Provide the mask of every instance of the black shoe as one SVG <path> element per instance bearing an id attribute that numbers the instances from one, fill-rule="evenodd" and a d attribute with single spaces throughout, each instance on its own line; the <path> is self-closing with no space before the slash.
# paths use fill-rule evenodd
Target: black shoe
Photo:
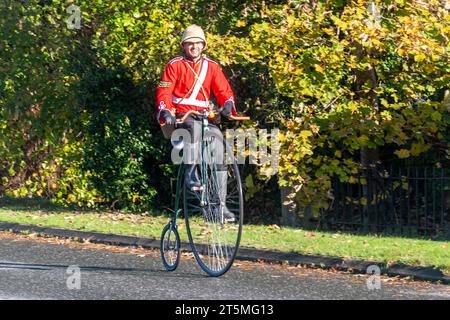
<path id="1" fill-rule="evenodd" d="M 221 205 L 217 207 L 216 207 L 213 212 L 215 213 L 214 218 L 216 221 L 225 222 L 232 222 L 236 221 L 236 218 L 234 214 L 230 211 L 228 209 L 226 206 Z"/>
<path id="2" fill-rule="evenodd" d="M 236 221 L 236 218 L 234 214 L 230 211 L 228 209 L 226 206 L 224 206 L 222 212 L 223 210 L 223 215 L 224 221 L 229 222 L 231 222 Z"/>

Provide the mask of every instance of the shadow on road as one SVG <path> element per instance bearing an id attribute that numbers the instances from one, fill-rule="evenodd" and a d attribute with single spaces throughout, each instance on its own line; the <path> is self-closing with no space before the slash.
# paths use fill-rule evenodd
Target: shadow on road
<path id="1" fill-rule="evenodd" d="M 88 266 L 78 266 L 81 272 L 95 272 L 118 273 L 144 273 L 148 276 L 161 276 L 163 273 L 165 277 L 182 278 L 203 278 L 207 277 L 206 275 L 190 273 L 183 272 L 182 274 L 177 273 L 169 272 L 163 269 L 153 269 L 131 268 L 118 268 L 110 267 Z M 25 263 L 3 262 L 0 261 L 0 269 L 17 269 L 36 270 L 40 270 L 45 271 L 58 269 L 63 270 L 67 270 L 71 265 L 44 264 L 29 264 Z"/>

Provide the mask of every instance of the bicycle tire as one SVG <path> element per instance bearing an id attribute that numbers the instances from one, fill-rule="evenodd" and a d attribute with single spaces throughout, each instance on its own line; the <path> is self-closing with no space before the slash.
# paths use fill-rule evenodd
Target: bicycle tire
<path id="1" fill-rule="evenodd" d="M 174 226 L 172 222 L 169 222 L 164 228 L 162 232 L 160 246 L 160 250 L 162 258 L 163 264 L 167 271 L 174 271 L 177 267 L 179 263 L 180 259 L 180 239 L 178 231 L 176 226 Z M 171 241 L 171 232 L 175 237 L 175 241 Z M 175 255 L 175 258 L 172 256 Z"/>
<path id="2" fill-rule="evenodd" d="M 201 205 L 198 192 L 190 191 L 183 183 L 183 202 L 186 227 L 189 240 L 193 253 L 200 267 L 210 276 L 217 277 L 226 273 L 231 267 L 238 251 L 242 233 L 243 215 L 243 197 L 242 184 L 237 163 L 230 148 L 226 145 L 226 150 L 231 159 L 231 164 L 227 164 L 227 175 L 228 179 L 227 184 L 228 189 L 226 203 L 228 208 L 234 215 L 236 219 L 234 222 L 225 222 L 217 216 L 218 208 L 213 206 L 214 200 L 214 191 L 213 182 L 214 166 L 210 165 L 206 171 L 208 174 L 206 190 L 208 197 L 206 204 Z M 225 240 L 228 236 L 230 241 L 222 245 L 214 240 L 214 236 L 218 236 L 220 240 Z M 209 149 L 205 147 L 207 154 Z"/>

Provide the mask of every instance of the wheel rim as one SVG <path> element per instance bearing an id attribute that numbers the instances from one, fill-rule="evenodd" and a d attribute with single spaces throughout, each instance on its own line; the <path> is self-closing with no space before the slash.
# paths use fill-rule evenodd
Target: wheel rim
<path id="1" fill-rule="evenodd" d="M 176 229 L 169 224 L 164 229 L 161 241 L 161 251 L 163 260 L 165 267 L 169 270 L 174 270 L 177 266 L 179 261 L 180 249 L 180 241 L 178 233 Z"/>

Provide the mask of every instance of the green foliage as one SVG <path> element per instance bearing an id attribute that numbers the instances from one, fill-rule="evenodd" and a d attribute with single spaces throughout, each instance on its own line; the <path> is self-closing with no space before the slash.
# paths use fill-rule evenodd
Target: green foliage
<path id="1" fill-rule="evenodd" d="M 0 104 L 1 124 L 0 152 L 2 189 L 7 194 L 19 197 L 45 196 L 59 203 L 86 206 L 107 205 L 114 208 L 147 209 L 162 200 L 167 202 L 170 196 L 167 182 L 172 174 L 169 164 L 167 143 L 162 142 L 158 125 L 153 120 L 152 100 L 158 79 L 160 71 L 171 53 L 154 50 L 150 44 L 166 39 L 169 33 L 174 40 L 178 37 L 170 31 L 154 33 L 154 24 L 148 20 L 149 15 L 163 29 L 170 17 L 164 13 L 173 3 L 161 2 L 156 6 L 150 1 L 119 2 L 79 1 L 83 19 L 81 30 L 68 30 L 67 25 L 66 1 L 54 1 L 50 4 L 32 0 L 27 6 L 14 1 L 2 3 L 1 21 L 5 31 L 2 35 L 1 78 L 2 92 Z M 132 38 L 141 39 L 138 48 Z M 161 50 L 169 50 L 170 46 L 161 46 Z"/>
<path id="2" fill-rule="evenodd" d="M 412 1 L 375 2 L 379 12 L 370 12 L 367 1 L 358 0 L 341 7 L 337 1 L 304 1 L 282 5 L 272 5 L 264 11 L 265 20 L 252 26 L 249 39 L 243 53 L 248 59 L 266 63 L 279 93 L 293 99 L 294 117 L 280 119 L 288 130 L 283 138 L 280 172 L 280 184 L 291 186 L 293 190 L 292 196 L 304 203 L 326 206 L 325 196 L 330 187 L 330 177 L 337 176 L 342 181 L 357 182 L 357 175 L 361 168 L 361 155 L 371 149 L 378 155 L 372 161 L 421 156 L 429 151 L 434 151 L 434 161 L 448 157 L 449 144 L 443 143 L 443 138 L 449 128 L 448 111 L 442 102 L 443 94 L 449 83 L 449 59 L 448 48 L 449 14 L 439 1 L 420 2 Z"/>
<path id="3" fill-rule="evenodd" d="M 254 123 L 244 125 L 267 129 L 283 126 L 282 144 L 278 185 L 292 187 L 292 199 L 325 207 L 331 178 L 336 176 L 343 181 L 357 182 L 363 153 L 377 154 L 371 162 L 427 156 L 434 161 L 443 161 L 450 153 L 448 145 L 450 120 L 448 102 L 442 103 L 449 81 L 449 14 L 439 1 L 373 1 L 345 1 L 224 1 L 138 0 L 118 1 L 88 0 L 18 1 L 7 0 L 0 3 L 0 176 L 0 192 L 15 196 L 44 196 L 58 203 L 142 210 L 170 204 L 170 180 L 174 175 L 169 156 L 169 143 L 162 138 L 153 110 L 157 84 L 167 61 L 180 52 L 179 39 L 184 28 L 191 23 L 201 24 L 207 31 L 208 45 L 207 54 L 221 63 L 236 93 L 239 109 L 252 117 Z M 274 201 L 264 203 L 259 196 L 263 191 L 277 197 L 276 186 L 270 183 L 263 188 L 255 178 L 246 181 L 253 208 L 274 208 Z M 81 29 L 68 30 L 66 9 L 71 2 L 79 5 L 82 15 Z M 259 168 L 247 167 L 243 176 L 256 178 Z"/>

